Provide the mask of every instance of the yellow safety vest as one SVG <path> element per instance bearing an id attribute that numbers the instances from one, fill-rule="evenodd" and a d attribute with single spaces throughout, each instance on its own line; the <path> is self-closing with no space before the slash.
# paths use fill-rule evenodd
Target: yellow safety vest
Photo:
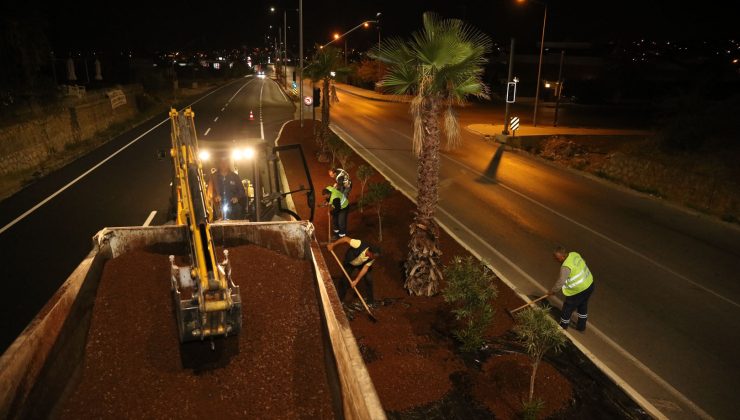
<path id="1" fill-rule="evenodd" d="M 342 210 L 348 206 L 348 201 L 344 194 L 343 194 L 337 189 L 333 187 L 330 186 L 326 188 L 331 192 L 331 195 L 329 200 L 330 204 L 333 204 L 333 202 L 336 198 L 340 198 L 340 204 Z"/>
<path id="2" fill-rule="evenodd" d="M 593 282 L 593 277 L 585 262 L 579 254 L 575 252 L 570 252 L 565 260 L 561 265 L 570 269 L 570 274 L 562 288 L 562 291 L 565 296 L 571 296 L 579 293 L 587 289 Z"/>

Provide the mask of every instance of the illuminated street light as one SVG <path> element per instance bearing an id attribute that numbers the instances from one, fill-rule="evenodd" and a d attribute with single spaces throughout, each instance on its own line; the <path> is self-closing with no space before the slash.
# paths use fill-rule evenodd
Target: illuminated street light
<path id="1" fill-rule="evenodd" d="M 337 33 L 336 32 L 333 36 L 333 37 L 335 40 L 339 39 L 340 35 Z"/>

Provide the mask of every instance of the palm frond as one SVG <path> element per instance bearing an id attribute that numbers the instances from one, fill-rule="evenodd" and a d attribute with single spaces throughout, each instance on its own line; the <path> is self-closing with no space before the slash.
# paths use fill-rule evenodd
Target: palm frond
<path id="1" fill-rule="evenodd" d="M 453 149 L 459 146 L 461 142 L 460 129 L 457 117 L 455 113 L 454 109 L 450 103 L 445 112 L 443 122 L 444 120 L 444 129 L 446 136 L 445 150 Z"/>

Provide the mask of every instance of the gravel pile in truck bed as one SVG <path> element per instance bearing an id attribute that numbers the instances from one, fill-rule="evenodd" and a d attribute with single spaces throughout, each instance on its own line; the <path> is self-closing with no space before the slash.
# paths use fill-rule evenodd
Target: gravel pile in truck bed
<path id="1" fill-rule="evenodd" d="M 248 245 L 230 249 L 234 282 L 241 286 L 243 328 L 239 336 L 216 340 L 216 348 L 213 352 L 208 341 L 180 345 L 178 341 L 169 285 L 168 256 L 142 251 L 132 251 L 107 262 L 98 291 L 79 383 L 61 408 L 62 418 L 187 418 L 210 419 L 241 418 L 304 418 L 321 419 L 334 418 L 331 396 L 325 368 L 320 318 L 310 262 L 297 260 L 257 246 Z"/>

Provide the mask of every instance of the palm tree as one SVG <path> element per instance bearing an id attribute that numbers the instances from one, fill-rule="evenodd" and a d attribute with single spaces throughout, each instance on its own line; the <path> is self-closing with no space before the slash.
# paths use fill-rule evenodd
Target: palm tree
<path id="1" fill-rule="evenodd" d="M 437 293 L 442 275 L 439 261 L 441 254 L 438 244 L 438 228 L 434 220 L 435 209 L 438 201 L 438 191 L 441 139 L 443 130 L 446 138 L 445 148 L 453 148 L 460 143 L 459 127 L 453 106 L 464 104 L 469 95 L 488 98 L 488 89 L 482 82 L 483 65 L 487 62 L 486 55 L 491 50 L 491 41 L 488 36 L 456 19 L 444 19 L 433 13 L 428 12 L 423 15 L 423 29 L 416 31 L 408 41 L 398 38 L 385 40 L 373 55 L 388 65 L 388 70 L 382 82 L 384 87 L 396 93 L 413 95 L 410 108 L 414 124 L 413 150 L 418 159 L 417 180 L 417 209 L 410 230 L 409 254 L 405 264 L 406 278 L 404 286 L 412 294 L 431 296 Z"/>
<path id="2" fill-rule="evenodd" d="M 304 70 L 305 74 L 314 82 L 323 81 L 321 111 L 322 122 L 316 138 L 317 144 L 319 147 L 319 158 L 326 158 L 328 156 L 326 147 L 329 135 L 330 111 L 330 85 L 333 77 L 332 72 L 336 74 L 344 72 L 343 63 L 341 52 L 338 48 L 331 46 L 326 46 L 317 50 L 310 64 Z"/>

